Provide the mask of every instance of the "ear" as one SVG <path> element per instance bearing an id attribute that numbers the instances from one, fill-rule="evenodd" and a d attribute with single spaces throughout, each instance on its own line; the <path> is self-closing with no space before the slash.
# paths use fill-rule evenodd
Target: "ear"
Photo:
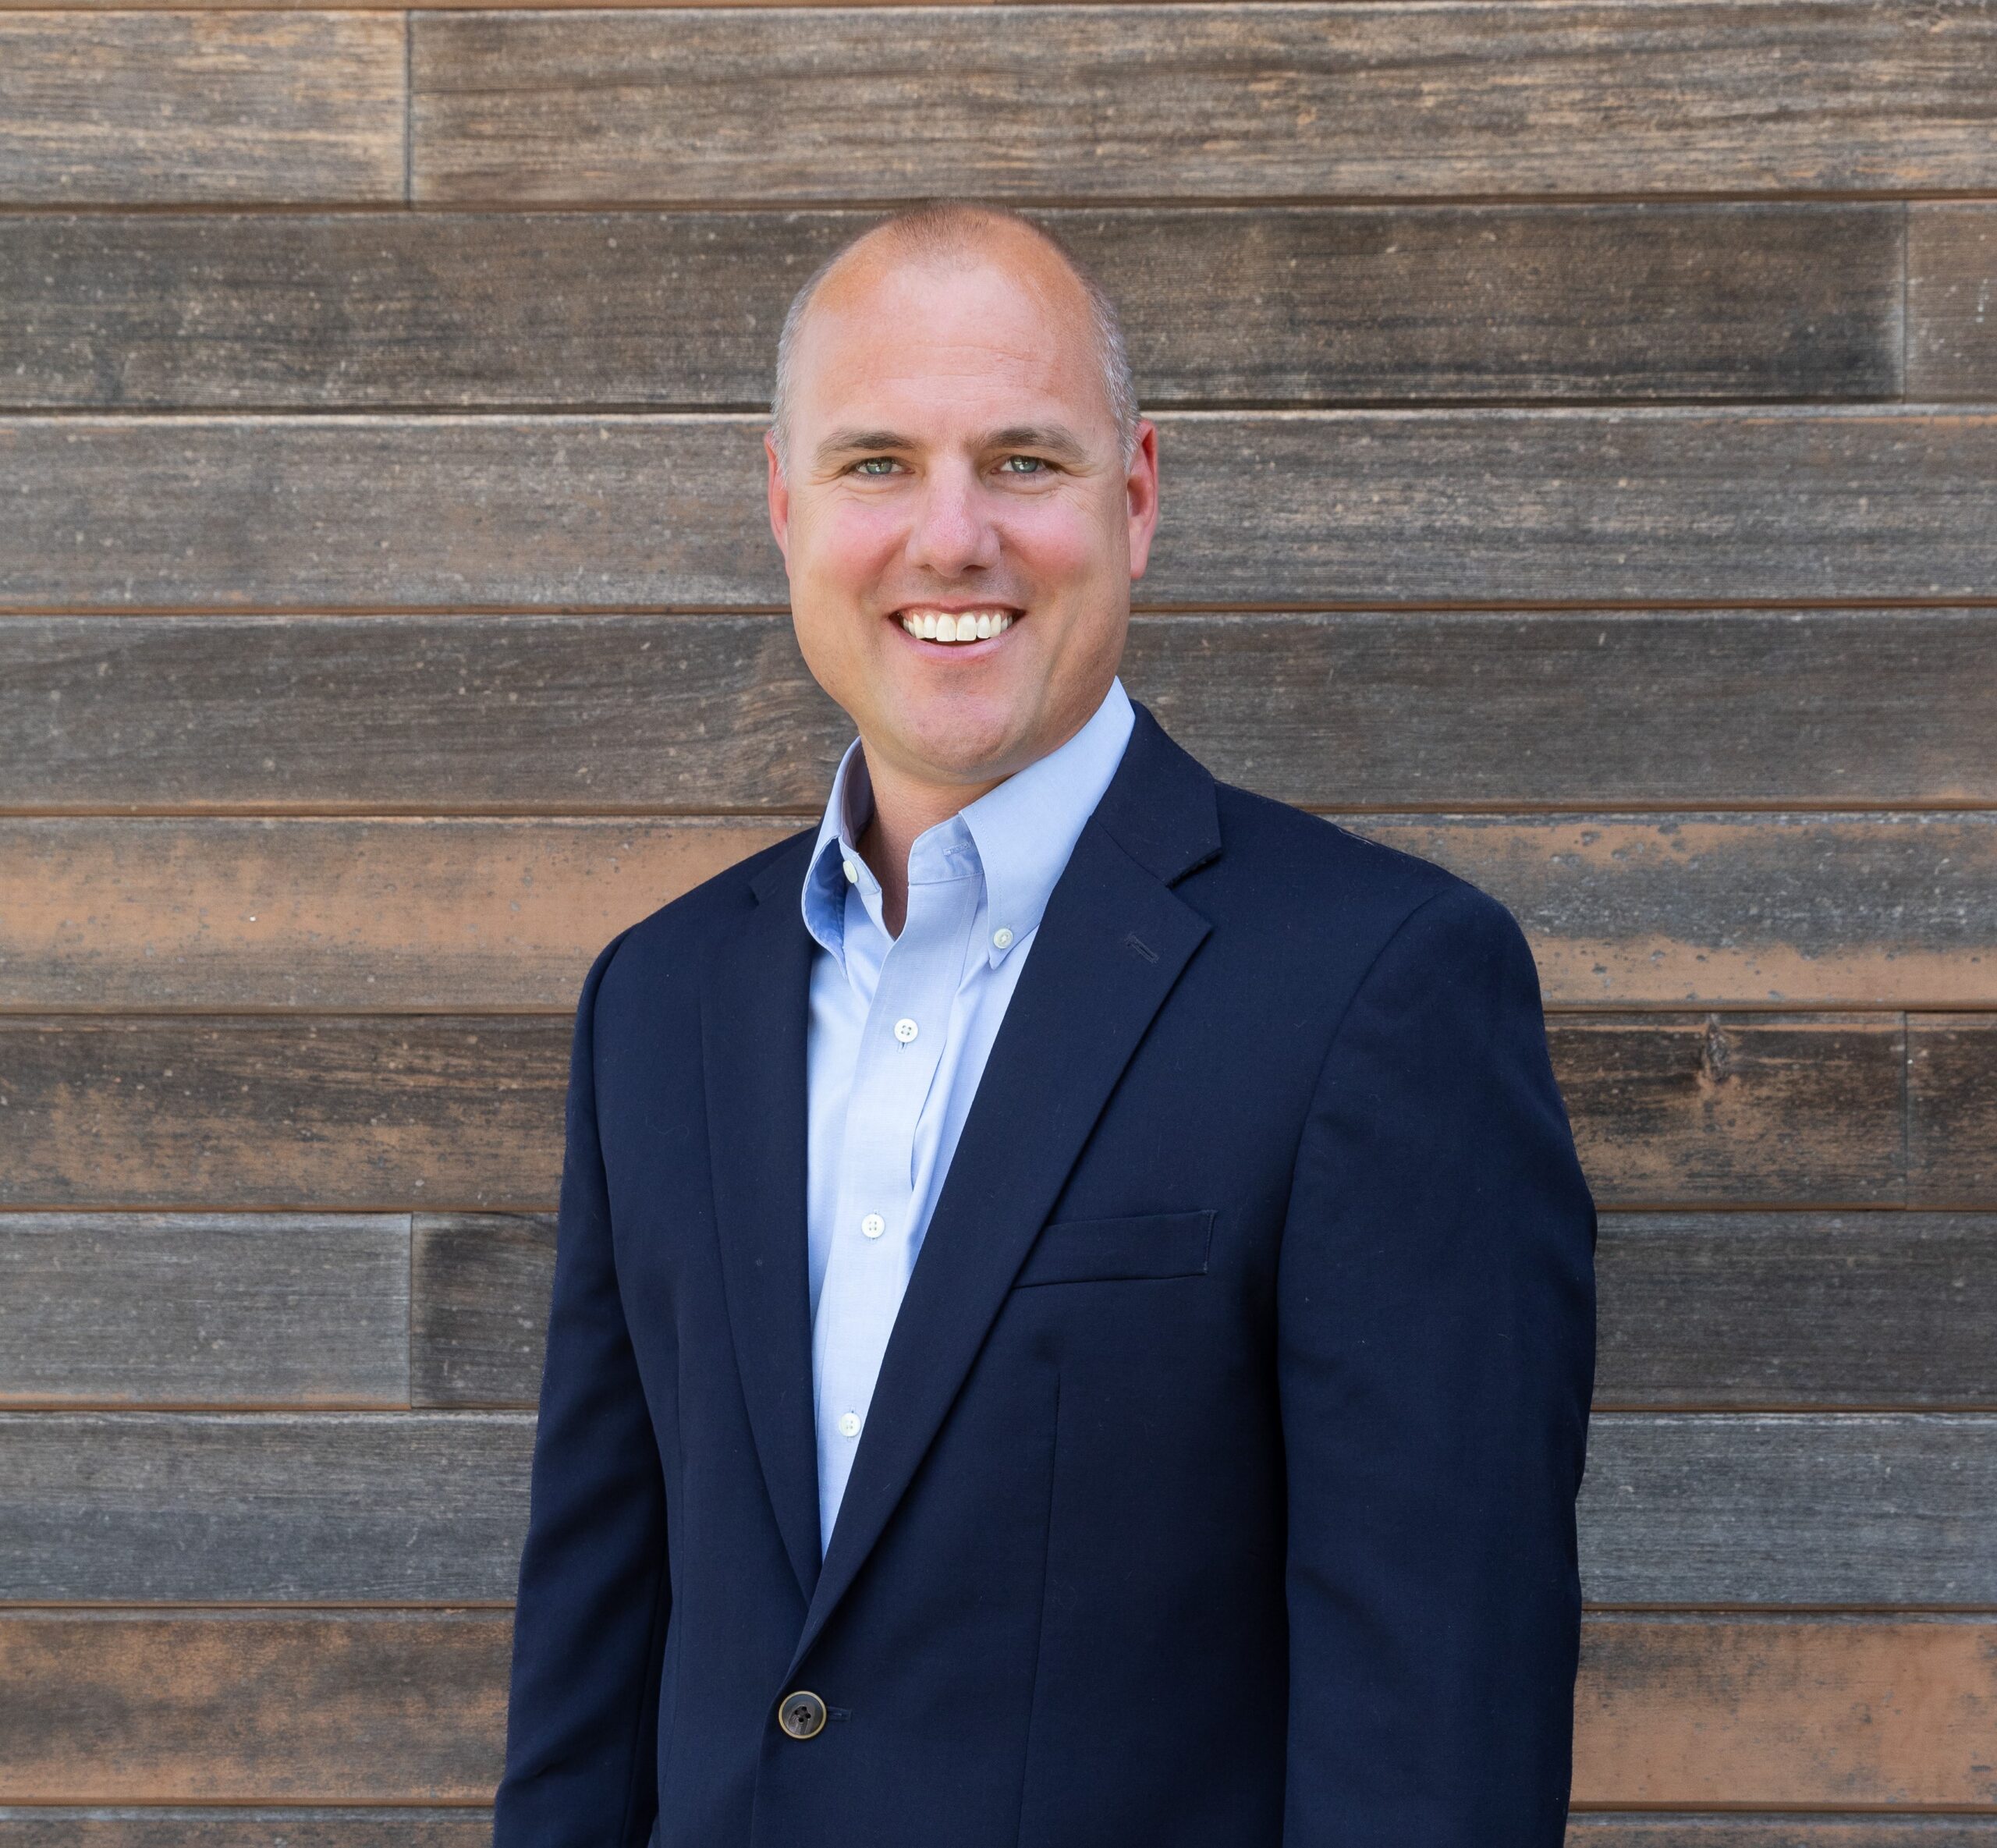
<path id="1" fill-rule="evenodd" d="M 1156 427 L 1150 420 L 1140 418 L 1137 424 L 1137 442 L 1126 476 L 1131 580 L 1134 581 L 1144 576 L 1158 516 L 1158 488 Z"/>
<path id="2" fill-rule="evenodd" d="M 771 431 L 765 431 L 764 438 L 768 466 L 768 497 L 769 516 L 773 534 L 788 567 L 788 531 L 789 495 L 788 488 Z"/>

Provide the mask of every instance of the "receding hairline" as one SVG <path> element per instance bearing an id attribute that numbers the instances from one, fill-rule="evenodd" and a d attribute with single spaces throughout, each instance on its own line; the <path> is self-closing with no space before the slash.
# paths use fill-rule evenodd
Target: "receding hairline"
<path id="1" fill-rule="evenodd" d="M 1022 213 L 980 201 L 942 200 L 905 209 L 853 235 L 828 255 L 796 291 L 779 334 L 771 429 L 781 465 L 788 467 L 788 416 L 795 345 L 825 287 L 854 265 L 879 253 L 878 276 L 906 264 L 954 268 L 994 264 L 1038 295 L 1047 296 L 1045 279 L 1004 263 L 1005 245 L 1022 239 L 1052 257 L 1055 268 L 1066 275 L 1081 297 L 1091 339 L 1127 466 L 1136 446 L 1137 405 L 1123 333 L 1115 304 L 1099 281 L 1056 236 Z"/>

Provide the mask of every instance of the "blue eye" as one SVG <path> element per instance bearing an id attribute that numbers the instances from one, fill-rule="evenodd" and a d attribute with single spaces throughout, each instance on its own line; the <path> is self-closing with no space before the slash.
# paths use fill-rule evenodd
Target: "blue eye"
<path id="1" fill-rule="evenodd" d="M 1024 463 L 1030 465 L 1031 472 L 1040 472 L 1047 466 L 1043 458 L 1016 454 L 1006 459 L 1007 463 Z M 1029 470 L 1014 471 L 1024 473 Z"/>
<path id="2" fill-rule="evenodd" d="M 858 472 L 881 474 L 893 467 L 893 458 L 874 457 L 864 459 L 855 466 Z"/>

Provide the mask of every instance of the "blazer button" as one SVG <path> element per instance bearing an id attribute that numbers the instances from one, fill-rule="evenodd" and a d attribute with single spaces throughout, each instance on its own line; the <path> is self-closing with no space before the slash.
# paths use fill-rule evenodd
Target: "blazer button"
<path id="1" fill-rule="evenodd" d="M 779 1721 L 784 1732 L 793 1739 L 805 1740 L 814 1736 L 824 1727 L 827 1715 L 826 1704 L 818 1694 L 807 1690 L 796 1690 L 786 1695 L 779 1703 Z"/>

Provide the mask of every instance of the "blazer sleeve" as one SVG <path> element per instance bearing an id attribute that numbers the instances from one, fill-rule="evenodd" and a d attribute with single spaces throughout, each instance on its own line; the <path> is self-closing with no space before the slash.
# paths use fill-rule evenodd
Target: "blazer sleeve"
<path id="1" fill-rule="evenodd" d="M 553 1285 L 531 1471 L 529 1520 L 518 1576 L 504 1771 L 495 1797 L 494 1848 L 642 1848 L 656 1812 L 654 1732 L 660 1666 L 669 1603 L 664 1485 L 658 1449 L 623 1312 L 614 1261 L 605 1167 L 598 1132 L 594 1019 L 599 986 L 623 933 L 598 956 L 584 981 L 573 1030 Z"/>
<path id="2" fill-rule="evenodd" d="M 1286 1576 L 1290 1648 L 1284 1848 L 1562 1848 L 1568 1797 L 1580 1605 L 1575 1520 L 1594 1378 L 1595 1214 L 1548 1056 L 1537 970 L 1521 929 L 1502 904 L 1465 882 L 1418 904 L 1380 952 L 1348 1007 L 1324 1062 L 1299 1148 L 1278 1270 L 1278 1366 L 1289 1516 Z"/>

